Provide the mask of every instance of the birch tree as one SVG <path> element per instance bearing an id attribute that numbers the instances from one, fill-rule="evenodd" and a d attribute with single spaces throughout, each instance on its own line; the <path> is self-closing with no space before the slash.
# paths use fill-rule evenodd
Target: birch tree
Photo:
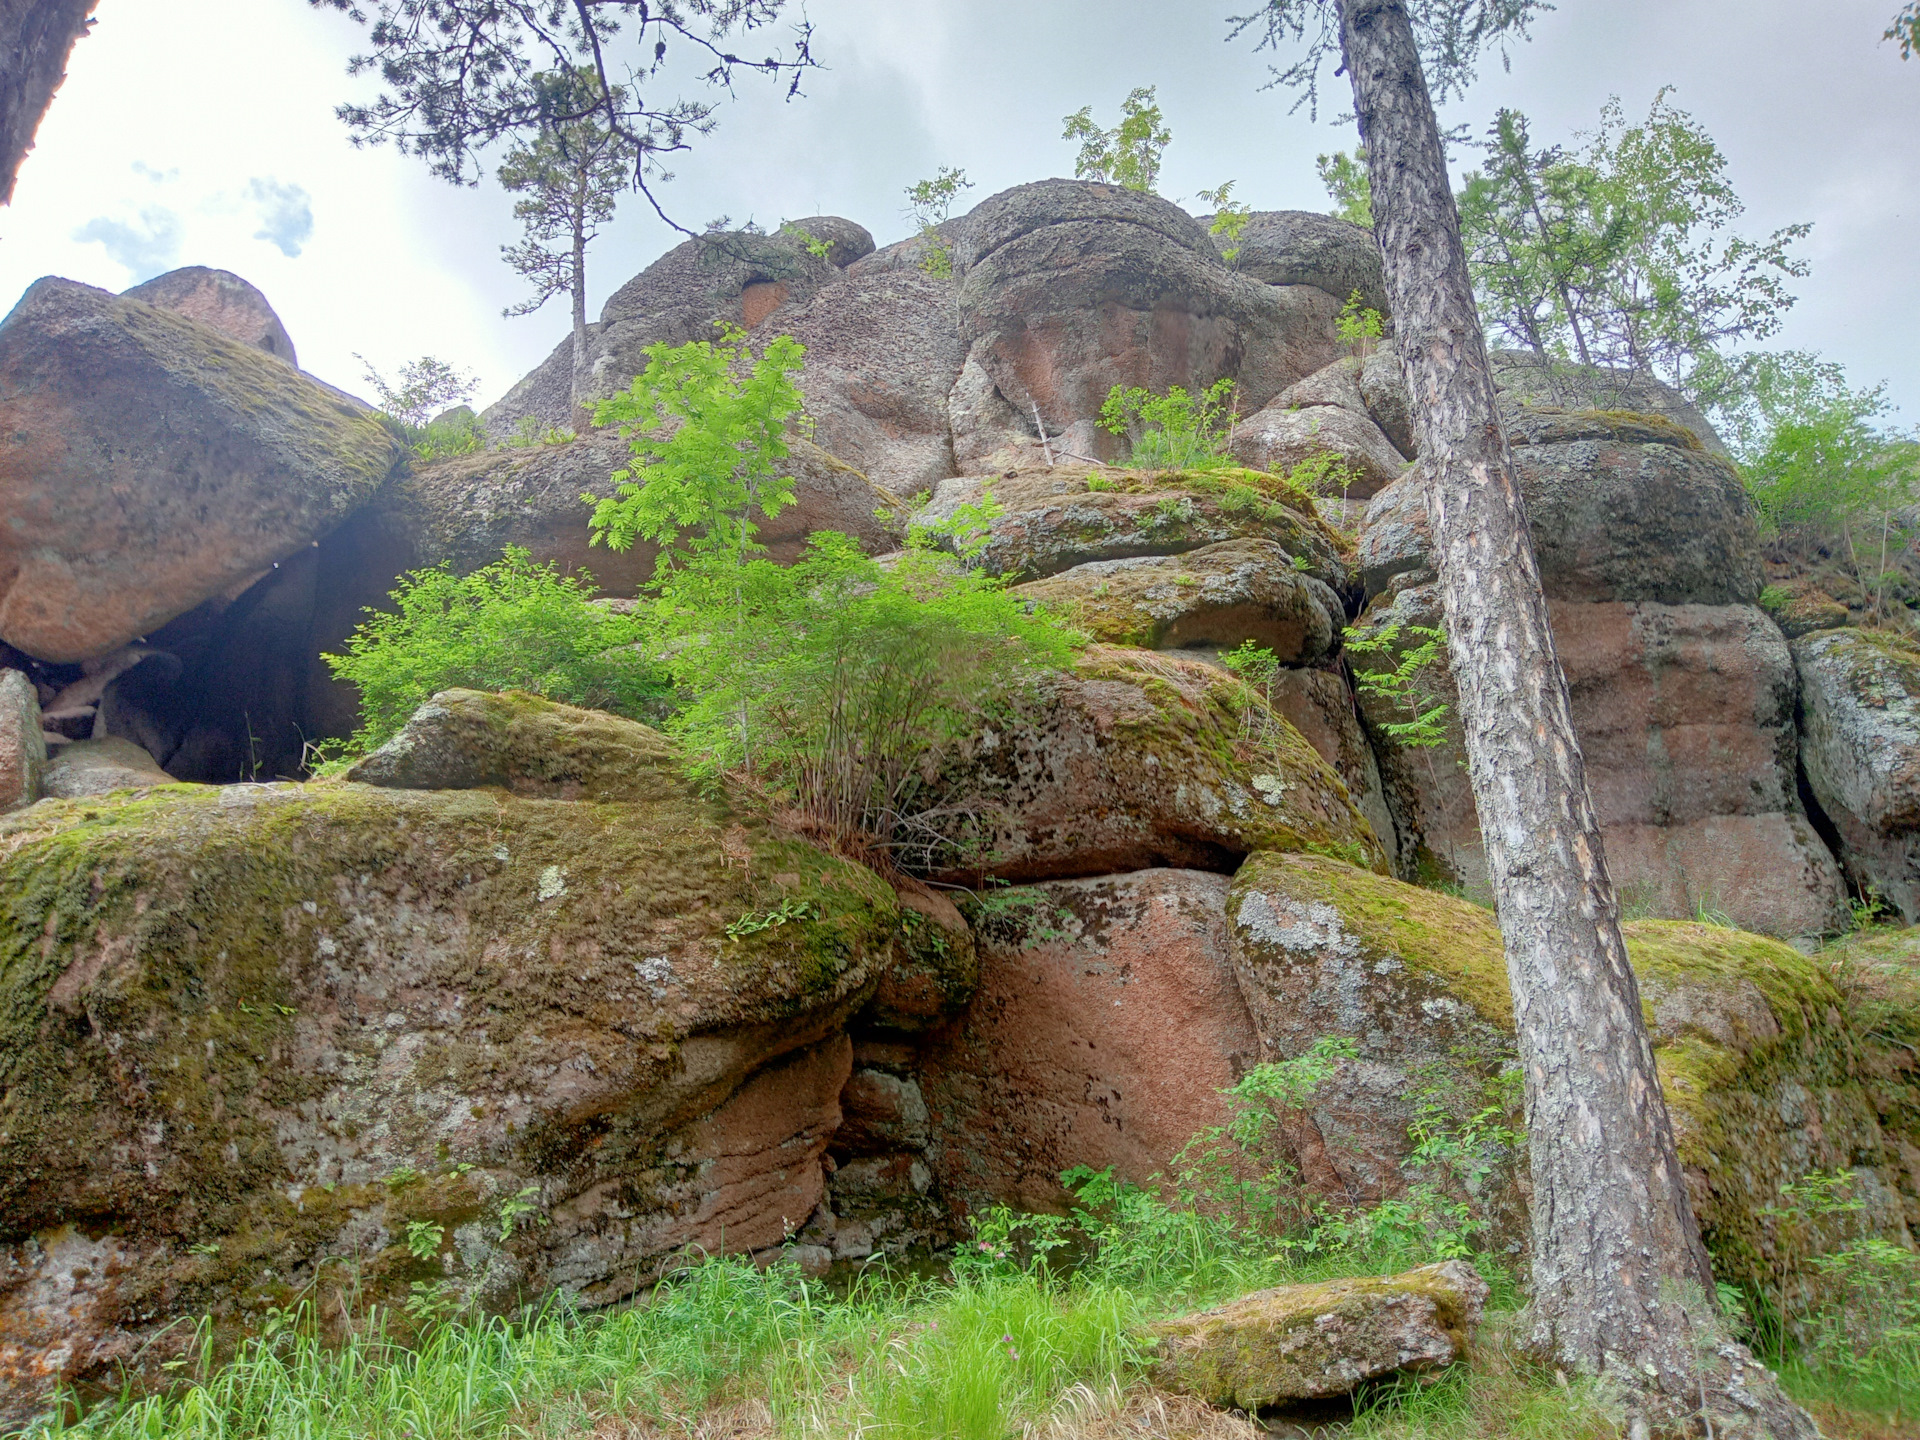
<path id="1" fill-rule="evenodd" d="M 1532 1192 L 1530 1340 L 1541 1353 L 1582 1372 L 1607 1374 L 1628 1398 L 1633 1434 L 1688 1430 L 1704 1415 L 1716 1433 L 1810 1437 L 1818 1432 L 1744 1348 L 1719 1337 L 1711 1269 L 1689 1201 L 1621 927 L 1511 455 L 1500 419 L 1432 98 L 1465 86 L 1477 55 L 1522 37 L 1541 0 L 1411 0 L 1331 0 L 1273 0 L 1236 24 L 1270 45 L 1307 47 L 1277 78 L 1304 87 L 1303 103 L 1315 104 L 1321 64 L 1336 55 L 1349 82 L 1368 164 L 1376 232 L 1427 485 L 1427 507 L 1471 776 L 1505 948 L 1525 1087 Z"/>

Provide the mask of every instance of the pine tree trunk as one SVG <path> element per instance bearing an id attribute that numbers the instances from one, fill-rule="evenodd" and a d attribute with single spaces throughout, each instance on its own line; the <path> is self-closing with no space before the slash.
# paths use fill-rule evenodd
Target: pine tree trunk
<path id="1" fill-rule="evenodd" d="M 1506 952 L 1524 1078 L 1532 1183 L 1532 1333 L 1540 1350 L 1585 1372 L 1608 1370 L 1667 1399 L 1663 1414 L 1694 1407 L 1702 1362 L 1712 1363 L 1712 1274 L 1688 1199 L 1627 954 L 1511 456 L 1501 422 L 1437 126 L 1404 0 L 1340 0 L 1343 54 L 1369 159 L 1375 222 L 1428 492 L 1428 513 L 1474 794 Z M 1801 1433 L 1790 1416 L 1762 1428 L 1777 1434 Z"/>
<path id="2" fill-rule="evenodd" d="M 571 290 L 572 314 L 572 354 L 570 399 L 576 410 L 583 404 L 584 374 L 587 364 L 585 233 L 584 216 L 577 210 L 573 231 Z"/>

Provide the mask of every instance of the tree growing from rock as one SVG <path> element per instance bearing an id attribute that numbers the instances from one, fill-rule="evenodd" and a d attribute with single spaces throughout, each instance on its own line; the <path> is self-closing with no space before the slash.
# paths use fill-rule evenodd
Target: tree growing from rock
<path id="1" fill-rule="evenodd" d="M 361 354 L 354 354 L 363 364 L 363 377 L 376 393 L 381 411 L 408 426 L 416 428 L 424 427 L 439 413 L 470 401 L 480 383 L 476 377 L 430 355 L 403 365 L 396 380 L 390 381 Z"/>
<path id="2" fill-rule="evenodd" d="M 1559 1363 L 1611 1376 L 1631 1396 L 1634 1432 L 1689 1425 L 1700 1412 L 1738 1412 L 1748 1434 L 1811 1436 L 1818 1433 L 1741 1347 L 1718 1340 L 1712 1274 L 1686 1190 L 1619 918 L 1511 456 L 1501 422 L 1432 98 L 1464 87 L 1482 50 L 1522 36 L 1540 0 L 1411 0 L 1340 0 L 1272 0 L 1235 23 L 1273 47 L 1307 41 L 1306 53 L 1278 74 L 1314 103 L 1321 64 L 1337 55 L 1350 82 L 1368 163 L 1376 228 L 1427 485 L 1428 516 L 1470 771 L 1506 953 L 1526 1095 L 1532 1194 L 1531 1340 Z"/>
<path id="3" fill-rule="evenodd" d="M 810 24 L 803 18 L 791 26 L 791 43 L 751 57 L 732 46 L 765 36 L 786 12 L 787 0 L 491 0 L 308 0 L 315 7 L 339 10 L 367 26 L 371 50 L 352 59 L 348 73 L 378 75 L 385 91 L 369 104 L 342 104 L 337 112 L 361 144 L 391 143 L 426 160 L 435 174 L 455 184 L 477 184 L 481 153 L 497 142 L 527 138 L 594 118 L 627 146 L 633 183 L 667 225 L 693 235 L 661 208 L 652 186 L 672 177 L 660 167 L 661 156 L 690 149 L 691 137 L 710 133 L 717 122 L 714 101 L 655 97 L 678 78 L 726 91 L 743 72 L 786 82 L 788 98 L 797 95 L 804 72 L 813 67 Z M 555 87 L 548 78 L 589 69 L 592 84 Z"/>
<path id="4" fill-rule="evenodd" d="M 509 316 L 532 314 L 558 295 L 570 296 L 572 331 L 572 399 L 578 404 L 587 361 L 586 250 L 601 228 L 613 219 L 620 196 L 631 180 L 632 151 L 627 142 L 596 111 L 577 121 L 546 126 L 511 150 L 497 174 L 504 189 L 520 196 L 513 213 L 526 229 L 523 241 L 501 249 L 507 264 L 531 283 L 531 295 L 502 312 Z M 575 89 L 585 99 L 598 82 L 594 71 L 578 66 L 570 72 L 549 78 L 554 87 Z M 555 109 L 579 109 L 578 103 L 563 103 Z"/>
<path id="5" fill-rule="evenodd" d="M 1724 374 L 1714 359 L 1726 347 L 1763 339 L 1776 332 L 1793 300 L 1785 282 L 1807 274 L 1807 264 L 1789 250 L 1811 228 L 1803 223 L 1783 227 L 1761 241 L 1726 232 L 1744 209 L 1726 173 L 1727 160 L 1704 128 L 1660 91 L 1643 123 L 1628 124 L 1618 98 L 1609 101 L 1581 149 L 1534 148 L 1526 116 L 1503 108 L 1487 135 L 1484 167 L 1468 175 L 1458 202 L 1472 276 L 1484 317 L 1504 338 L 1546 359 L 1569 359 L 1662 378 L 1704 402 L 1714 400 L 1713 381 Z"/>
<path id="6" fill-rule="evenodd" d="M 949 279 L 953 276 L 952 248 L 940 233 L 940 228 L 950 219 L 952 207 L 962 190 L 974 187 L 963 169 L 941 166 L 934 176 L 920 180 L 906 188 L 909 218 L 914 222 L 925 247 L 919 267 L 934 278 Z"/>
<path id="7" fill-rule="evenodd" d="M 1154 194 L 1163 156 L 1172 136 L 1156 101 L 1156 87 L 1135 88 L 1122 103 L 1120 124 L 1110 129 L 1103 129 L 1093 121 L 1091 105 L 1065 117 L 1062 139 L 1082 141 L 1074 172 L 1077 178 L 1115 184 Z"/>

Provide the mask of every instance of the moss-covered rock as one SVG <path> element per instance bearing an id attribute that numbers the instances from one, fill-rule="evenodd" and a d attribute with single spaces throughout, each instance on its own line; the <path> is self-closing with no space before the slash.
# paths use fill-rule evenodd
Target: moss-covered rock
<path id="1" fill-rule="evenodd" d="M 0 329 L 0 514 L 0 638 L 43 660 L 76 661 L 107 654 L 215 596 L 236 590 L 321 537 L 372 496 L 398 460 L 399 447 L 363 404 L 296 371 L 284 361 L 179 314 L 51 276 L 30 287 Z"/>
<path id="2" fill-rule="evenodd" d="M 1904 1238 L 1904 1206 L 1840 996 L 1820 963 L 1770 938 L 1688 922 L 1638 921 L 1625 930 L 1694 1205 L 1721 1279 L 1774 1290 L 1784 1272 L 1799 1280 L 1807 1254 L 1854 1230 Z M 1254 855 L 1240 871 L 1229 899 L 1235 966 L 1269 1060 L 1291 1059 L 1325 1034 L 1351 1037 L 1360 1054 L 1314 1097 L 1313 1116 L 1341 1185 L 1354 1198 L 1389 1196 L 1405 1183 L 1409 1123 L 1427 1100 L 1461 1111 L 1485 1102 L 1489 1081 L 1512 1061 L 1512 1012 L 1502 942 L 1492 913 L 1467 902 L 1306 855 Z M 1783 1191 L 1815 1170 L 1851 1169 L 1864 1209 L 1828 1220 L 1780 1222 L 1774 1207 L 1796 1208 Z M 1507 1228 L 1521 1213 L 1516 1172 L 1478 1197 Z"/>
<path id="3" fill-rule="evenodd" d="M 1215 1406 L 1251 1411 L 1292 1402 L 1327 1399 L 1348 1394 L 1362 1383 L 1399 1373 L 1422 1374 L 1446 1367 L 1465 1354 L 1472 1329 L 1479 1323 L 1489 1288 L 1469 1264 L 1456 1259 L 1387 1277 L 1362 1277 L 1279 1287 L 1250 1294 L 1214 1310 L 1153 1326 L 1157 1342 L 1154 1381 L 1163 1388 L 1200 1397 Z"/>
<path id="4" fill-rule="evenodd" d="M 1810 579 L 1801 577 L 1782 582 L 1770 583 L 1762 589 L 1757 603 L 1791 640 L 1816 631 L 1842 627 L 1848 624 L 1850 616 L 1847 606 L 1829 595 Z"/>
<path id="5" fill-rule="evenodd" d="M 1266 539 L 1277 544 L 1309 574 L 1344 592 L 1349 582 L 1344 540 L 1318 517 L 1311 497 L 1282 478 L 1254 470 L 1156 471 L 1064 464 L 1053 468 L 1016 469 L 999 476 L 972 476 L 942 482 L 917 520 L 935 522 L 951 519 L 962 506 L 981 504 L 989 495 L 1002 512 L 991 521 L 981 561 L 991 572 L 1019 580 L 1040 579 L 1088 562 L 1181 553 L 1231 540 Z"/>
<path id="6" fill-rule="evenodd" d="M 1229 872 L 1254 849 L 1306 850 L 1385 868 L 1384 850 L 1337 775 L 1290 724 L 1236 677 L 1204 661 L 1108 646 L 1092 646 L 1077 661 L 1073 673 L 1045 678 L 1028 694 L 1012 697 L 1009 711 L 937 758 L 916 824 L 927 835 L 940 879 L 976 883 L 987 876 L 1016 881 L 1094 875 L 1165 865 Z"/>
<path id="7" fill-rule="evenodd" d="M 417 1280 L 494 1304 L 550 1288 L 615 1299 L 678 1245 L 745 1249 L 775 1243 L 820 1200 L 822 1155 L 851 1059 L 843 1023 L 874 991 L 902 922 L 893 891 L 872 874 L 779 831 L 750 799 L 701 793 L 662 764 L 626 790 L 587 786 L 591 799 L 529 798 L 501 788 L 419 792 L 346 783 L 158 788 L 139 795 L 43 803 L 0 822 L 0 1227 L 9 1273 L 38 1274 L 62 1225 L 113 1234 L 122 1256 L 84 1314 L 68 1316 L 70 1372 L 179 1316 L 209 1314 L 230 1328 L 322 1281 L 343 1283 L 364 1302 L 394 1302 Z M 0 1327 L 32 1351 L 35 1320 L 0 1296 Z M 664 748 L 644 727 L 610 721 L 641 756 Z"/>
<path id="8" fill-rule="evenodd" d="M 1290 664 L 1317 660 L 1329 652 L 1347 619 L 1340 598 L 1325 582 L 1295 570 L 1291 556 L 1274 541 L 1239 539 L 1171 555 L 1091 562 L 1015 588 L 1018 594 L 1056 606 L 1097 641 L 1165 650 L 1201 647 L 1231 649 L 1247 641 L 1273 651 L 1281 662 Z"/>

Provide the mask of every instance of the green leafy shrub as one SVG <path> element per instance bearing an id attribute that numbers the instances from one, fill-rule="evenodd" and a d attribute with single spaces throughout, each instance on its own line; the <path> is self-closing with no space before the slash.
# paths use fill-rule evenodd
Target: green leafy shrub
<path id="1" fill-rule="evenodd" d="M 919 267 L 926 273 L 938 279 L 951 279 L 953 275 L 952 249 L 938 231 L 950 217 L 952 207 L 962 190 L 974 187 L 962 169 L 941 166 L 933 177 L 916 182 L 907 188 L 908 212 L 923 242 L 923 251 Z"/>
<path id="2" fill-rule="evenodd" d="M 1234 382 L 1224 378 L 1195 395 L 1175 385 L 1162 396 L 1140 387 L 1113 386 L 1103 405 L 1098 423 L 1111 434 L 1127 437 L 1131 443 L 1130 468 L 1221 469 L 1236 465 L 1229 448 L 1235 411 Z"/>
<path id="3" fill-rule="evenodd" d="M 432 356 L 426 356 L 402 366 L 397 380 L 390 381 L 363 356 L 356 353 L 363 366 L 363 377 L 376 391 L 380 410 L 405 426 L 415 430 L 423 429 L 435 415 L 463 404 L 472 398 L 479 385 L 478 378 Z"/>
<path id="4" fill-rule="evenodd" d="M 524 549 L 509 548 L 500 560 L 461 578 L 444 566 L 408 573 L 391 596 L 395 610 L 370 612 L 345 643 L 345 654 L 321 656 L 334 676 L 359 688 L 361 724 L 350 744 L 361 751 L 374 748 L 395 734 L 419 705 L 439 690 L 461 687 L 492 691 L 523 689 L 566 703 L 609 710 L 632 718 L 658 720 L 667 692 L 661 671 L 637 646 L 647 633 L 639 619 L 590 603 L 597 589 L 588 573 L 562 574 L 550 563 L 536 563 Z"/>
<path id="5" fill-rule="evenodd" d="M 943 529 L 961 561 L 930 548 L 939 535 L 917 528 L 904 555 L 883 567 L 841 533 L 817 532 L 796 564 L 782 567 L 763 557 L 756 525 L 793 502 L 792 482 L 776 470 L 802 396 L 792 381 L 805 351 L 792 337 L 777 337 L 756 357 L 736 330 L 719 341 L 649 347 L 647 369 L 626 393 L 601 404 L 599 419 L 627 426 L 635 462 L 616 476 L 616 495 L 596 503 L 590 522 L 595 538 L 620 549 L 643 537 L 663 546 L 650 621 L 685 706 L 671 723 L 703 774 L 735 772 L 754 780 L 845 848 L 895 853 L 912 847 L 926 752 L 966 730 L 1042 669 L 1064 665 L 1075 637 L 1049 613 L 1032 611 L 969 562 L 984 540 L 990 509 L 967 506 Z"/>
<path id="6" fill-rule="evenodd" d="M 410 448 L 413 455 L 422 461 L 480 452 L 486 448 L 486 435 L 477 415 L 463 406 L 416 429 Z"/>
<path id="7" fill-rule="evenodd" d="M 1122 103 L 1120 125 L 1104 130 L 1093 121 L 1091 105 L 1065 118 L 1062 139 L 1082 141 L 1074 170 L 1077 178 L 1121 185 L 1130 189 L 1154 193 L 1165 149 L 1172 138 L 1156 99 L 1156 87 L 1135 88 Z"/>
<path id="8" fill-rule="evenodd" d="M 1355 354 L 1363 357 L 1371 352 L 1384 333 L 1384 319 L 1379 311 L 1365 305 L 1360 291 L 1356 288 L 1350 294 L 1336 320 L 1336 330 L 1342 342 L 1351 346 Z"/>
<path id="9" fill-rule="evenodd" d="M 1252 215 L 1251 207 L 1231 199 L 1231 193 L 1236 182 L 1229 180 L 1212 190 L 1198 191 L 1198 198 L 1214 206 L 1215 213 L 1209 227 L 1209 233 L 1226 241 L 1221 253 L 1226 264 L 1233 265 L 1241 252 L 1240 240 Z"/>
<path id="10" fill-rule="evenodd" d="M 1429 749 L 1446 744 L 1445 717 L 1449 708 L 1440 698 L 1433 678 L 1442 660 L 1447 641 L 1445 627 L 1405 626 L 1391 621 L 1370 635 L 1349 631 L 1344 639 L 1349 655 L 1387 660 L 1389 669 L 1364 669 L 1354 666 L 1355 687 L 1362 694 L 1386 700 L 1403 719 L 1382 722 L 1378 729 L 1396 744 L 1406 748 Z M 1416 638 L 1418 643 L 1401 644 L 1402 633 Z"/>

